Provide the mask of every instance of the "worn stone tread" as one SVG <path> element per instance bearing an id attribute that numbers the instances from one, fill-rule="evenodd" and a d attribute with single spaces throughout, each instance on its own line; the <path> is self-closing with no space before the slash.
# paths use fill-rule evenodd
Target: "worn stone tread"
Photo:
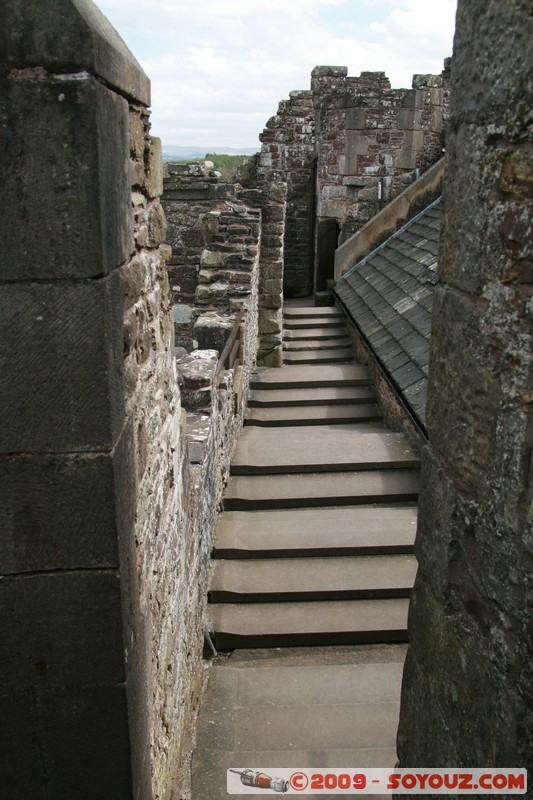
<path id="1" fill-rule="evenodd" d="M 263 407 L 296 407 L 342 404 L 364 404 L 377 399 L 376 390 L 370 386 L 320 386 L 312 388 L 266 389 L 251 390 L 248 403 L 248 408 Z"/>
<path id="2" fill-rule="evenodd" d="M 344 363 L 353 361 L 354 357 L 353 350 L 346 348 L 338 349 L 325 349 L 321 350 L 297 351 L 293 352 L 289 351 L 284 351 L 284 362 L 287 364 L 316 364 Z"/>
<path id="3" fill-rule="evenodd" d="M 291 330 L 297 330 L 302 329 L 306 330 L 310 328 L 318 325 L 323 328 L 336 329 L 340 327 L 344 329 L 346 324 L 344 318 L 338 316 L 333 316 L 329 318 L 324 317 L 319 319 L 314 319 L 302 317 L 300 318 L 284 318 L 283 323 L 284 332 Z"/>
<path id="4" fill-rule="evenodd" d="M 296 341 L 292 340 L 285 340 L 283 343 L 283 350 L 287 353 L 296 353 L 308 351 L 327 350 L 336 350 L 349 348 L 350 344 L 350 339 L 346 337 L 335 339 L 329 338 L 300 340 Z"/>
<path id="5" fill-rule="evenodd" d="M 328 556 L 342 553 L 347 555 L 395 552 L 412 552 L 416 533 L 417 511 L 415 507 L 354 506 L 344 507 L 258 511 L 228 511 L 221 514 L 217 522 L 215 543 L 213 553 L 216 558 L 275 557 L 292 557 L 306 555 Z"/>
<path id="6" fill-rule="evenodd" d="M 342 472 L 270 475 L 252 475 L 232 476 L 229 481 L 223 503 L 225 510 L 246 510 L 276 508 L 291 508 L 321 506 L 400 502 L 416 500 L 418 489 L 418 470 L 392 469 L 394 470 L 371 470 L 359 472 Z"/>
<path id="7" fill-rule="evenodd" d="M 276 428 L 267 430 L 254 426 L 247 427 L 240 436 L 231 466 L 231 475 L 294 473 L 325 471 L 372 470 L 390 468 L 414 468 L 419 466 L 419 449 L 411 443 L 405 434 L 388 432 L 386 428 L 380 433 L 362 433 L 355 426 L 351 429 L 339 428 L 335 425 L 310 428 L 303 426 Z"/>
<path id="8" fill-rule="evenodd" d="M 211 581 L 209 597 L 213 603 L 242 602 L 279 602 L 322 599 L 326 600 L 389 597 L 409 597 L 414 581 L 417 567 L 416 559 L 411 555 L 379 555 L 375 556 L 363 556 L 319 558 L 244 560 L 220 560 L 216 562 Z"/>
<path id="9" fill-rule="evenodd" d="M 292 366 L 286 365 L 280 368 L 272 368 L 266 367 L 258 368 L 251 378 L 251 389 L 286 389 L 305 388 L 373 385 L 372 373 L 368 367 L 355 364 L 311 365 Z"/>
<path id="10" fill-rule="evenodd" d="M 386 661 L 373 660 L 365 663 L 336 663 L 335 656 L 324 652 L 319 660 L 315 652 L 310 652 L 308 658 L 300 657 L 297 663 L 286 664 L 283 659 L 265 664 L 254 659 L 249 664 L 239 663 L 237 654 L 221 667 L 215 666 L 209 679 L 209 690 L 217 690 L 212 694 L 211 707 L 213 711 L 231 708 L 252 708 L 277 703 L 286 707 L 306 705 L 319 707 L 344 701 L 348 704 L 379 702 L 396 702 L 401 686 L 405 654 L 402 644 L 390 649 L 400 651 L 393 659 Z"/>
<path id="11" fill-rule="evenodd" d="M 228 767 L 241 767 L 251 764 L 270 771 L 269 775 L 277 771 L 269 765 L 279 768 L 284 767 L 294 769 L 294 766 L 316 768 L 317 763 L 324 767 L 350 768 L 354 765 L 365 765 L 366 768 L 381 767 L 393 770 L 397 759 L 394 745 L 388 748 L 382 747 L 355 748 L 350 750 L 326 750 L 320 748 L 307 750 L 297 749 L 293 747 L 276 750 L 252 750 L 246 749 L 231 751 L 202 747 L 203 753 L 202 758 L 196 751 L 193 757 L 192 767 L 193 771 L 192 783 L 194 800 L 228 800 L 229 796 L 226 791 L 226 776 Z M 398 713 L 391 709 L 391 742 L 395 739 Z M 391 795 L 376 795 L 360 794 L 362 800 L 391 800 Z M 232 794 L 230 800 L 249 800 L 253 796 L 258 800 L 264 795 Z M 339 795 L 321 794 L 319 800 L 338 800 Z M 207 739 L 215 724 L 214 720 L 210 720 L 209 728 L 204 735 Z M 320 726 L 320 719 L 315 723 Z"/>
<path id="12" fill-rule="evenodd" d="M 308 306 L 296 307 L 284 306 L 283 314 L 284 318 L 294 318 L 308 317 L 314 319 L 318 317 L 337 317 L 342 318 L 343 316 L 341 311 L 337 308 L 333 306 L 324 306 L 318 307 Z"/>
<path id="13" fill-rule="evenodd" d="M 214 604 L 209 607 L 217 649 L 227 649 L 238 647 L 272 647 L 288 645 L 350 644 L 362 642 L 407 641 L 408 598 L 397 599 L 317 601 L 281 603 Z"/>
<path id="14" fill-rule="evenodd" d="M 292 329 L 288 329 L 284 330 L 284 340 L 299 341 L 310 339 L 338 339 L 347 338 L 348 334 L 345 326 L 333 327 L 315 327 Z"/>
<path id="15" fill-rule="evenodd" d="M 382 418 L 381 410 L 377 404 L 359 404 L 345 405 L 318 405 L 306 407 L 290 406 L 291 407 L 255 408 L 249 409 L 245 422 L 246 426 L 272 427 L 277 426 L 303 426 L 336 423 L 340 424 L 361 421 L 376 421 Z"/>
<path id="16" fill-rule="evenodd" d="M 279 768 L 320 767 L 352 768 L 363 765 L 368 768 L 393 768 L 396 761 L 395 745 L 400 691 L 405 651 L 404 645 L 380 645 L 358 645 L 351 647 L 303 648 L 240 650 L 212 665 L 198 720 L 197 737 L 198 746 L 193 756 L 192 771 L 192 798 L 218 800 L 226 799 L 226 770 L 230 767 L 257 767 L 275 775 Z M 373 795 L 372 800 L 379 800 L 379 795 Z M 250 797 L 236 794 L 232 797 Z"/>

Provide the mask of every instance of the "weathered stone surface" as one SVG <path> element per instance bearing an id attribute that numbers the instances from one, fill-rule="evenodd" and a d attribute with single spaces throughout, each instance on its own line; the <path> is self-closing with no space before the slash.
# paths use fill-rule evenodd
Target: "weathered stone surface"
<path id="1" fill-rule="evenodd" d="M 86 284 L 18 284 L 4 285 L 1 299 L 2 311 L 0 315 L 0 363 L 7 389 L 2 398 L 0 416 L 12 423 L 3 429 L 0 447 L 1 452 L 52 452 L 92 450 L 105 450 L 111 446 L 122 423 L 124 412 L 122 369 L 122 326 L 118 274 L 104 280 Z"/>
<path id="2" fill-rule="evenodd" d="M 262 334 L 273 334 L 281 332 L 283 319 L 282 318 L 282 309 L 274 310 L 261 308 L 259 311 L 259 329 Z"/>
<path id="3" fill-rule="evenodd" d="M 3 5 L 0 36 L 9 36 L 0 67 L 4 89 L 2 106 L 3 184 L 11 199 L 0 226 L 4 254 L 1 361 L 8 390 L 4 395 L 0 468 L 7 496 L 2 496 L 0 546 L 4 571 L 0 588 L 4 633 L 0 695 L 13 699 L 6 715 L 21 711 L 20 727 L 27 741 L 6 770 L 2 788 L 12 797 L 157 797 L 168 800 L 180 763 L 185 763 L 189 729 L 200 688 L 194 674 L 202 653 L 202 600 L 189 589 L 200 584 L 184 567 L 192 551 L 187 538 L 187 445 L 179 424 L 181 413 L 173 352 L 174 348 L 167 270 L 168 248 L 160 246 L 165 224 L 157 198 L 161 174 L 157 144 L 149 136 L 149 113 L 132 81 L 134 74 L 148 88 L 138 67 L 114 83 L 113 71 L 123 71 L 123 53 L 113 54 L 105 23 L 93 3 L 62 1 L 52 9 L 12 2 Z M 87 15 L 103 26 L 85 37 Z M 91 76 L 91 66 L 108 58 L 108 69 Z M 15 736 L 1 752 L 14 757 Z M 205 514 L 201 521 L 205 541 L 209 529 Z M 175 608 L 192 609 L 177 620 Z M 122 96 L 109 88 L 120 84 Z M 57 14 L 62 22 L 48 27 Z"/>
<path id="4" fill-rule="evenodd" d="M 357 78 L 347 77 L 346 67 L 319 66 L 312 72 L 311 92 L 292 92 L 289 99 L 280 103 L 276 116 L 270 119 L 261 135 L 262 149 L 257 165 L 258 175 L 287 177 L 287 218 L 284 235 L 284 286 L 286 295 L 306 295 L 327 289 L 327 280 L 333 277 L 333 253 L 338 244 L 343 242 L 378 212 L 381 205 L 394 197 L 423 170 L 439 159 L 443 153 L 441 137 L 447 121 L 448 103 L 449 64 L 445 63 L 445 69 L 440 76 L 418 76 L 411 91 L 391 89 L 390 83 L 383 72 L 364 72 Z M 314 216 L 335 224 L 325 234 L 319 226 L 315 237 Z M 263 236 L 263 246 L 269 249 L 274 243 L 270 236 Z"/>
<path id="5" fill-rule="evenodd" d="M 181 359 L 178 360 L 177 365 L 184 378 L 187 387 L 191 389 L 207 388 L 211 386 L 213 381 L 216 366 L 218 359 L 218 351 L 211 349 L 209 350 L 196 350 Z"/>
<path id="6" fill-rule="evenodd" d="M 0 20 L 0 49 L 3 54 L 4 68 L 13 68 L 43 66 L 53 72 L 65 66 L 68 72 L 88 72 L 102 79 L 113 86 L 126 96 L 139 101 L 147 107 L 150 105 L 150 81 L 133 55 L 107 19 L 91 0 L 58 0 L 52 7 L 30 6 L 23 0 L 8 0 L 2 6 Z"/>
<path id="7" fill-rule="evenodd" d="M 75 456 L 64 457 L 47 455 L 35 456 L 18 454 L 0 457 L 0 480 L 4 488 L 0 504 L 0 514 L 2 534 L 0 538 L 0 559 L 5 574 L 31 572 L 43 570 L 118 567 L 118 544 L 116 538 L 116 511 L 112 461 L 107 455 Z M 99 502 L 95 504 L 94 497 L 99 497 Z"/>
<path id="8" fill-rule="evenodd" d="M 159 198 L 163 191 L 163 173 L 162 150 L 162 144 L 159 138 L 150 136 L 148 140 L 148 146 L 146 147 L 147 157 L 145 165 L 145 175 L 144 186 L 149 198 Z"/>
<path id="9" fill-rule="evenodd" d="M 103 797 L 114 786 L 114 797 L 129 800 L 133 793 L 132 777 L 127 776 L 132 756 L 128 740 L 128 711 L 125 688 L 121 686 L 93 686 L 68 691 L 54 690 L 44 692 L 39 705 L 39 725 L 43 731 L 45 743 L 41 755 L 48 793 L 61 800 L 66 800 L 75 796 L 83 800 L 90 800 L 99 794 Z M 67 739 L 64 734 L 65 730 L 73 731 Z"/>
<path id="10" fill-rule="evenodd" d="M 43 690 L 38 704 L 23 694 L 0 697 L 2 720 L 2 755 L 6 766 L 2 781 L 3 791 L 10 797 L 30 797 L 42 800 L 52 792 L 60 800 L 75 796 L 88 800 L 97 792 L 104 797 L 110 786 L 117 787 L 115 797 L 125 800 L 131 799 L 132 781 L 128 776 L 130 755 L 128 743 L 127 710 L 124 687 L 85 687 L 80 690 Z M 38 729 L 43 732 L 44 745 L 39 748 L 35 734 Z M 64 734 L 65 729 L 73 732 L 67 739 Z"/>
<path id="11" fill-rule="evenodd" d="M 439 402 L 430 402 L 428 410 L 428 424 L 434 432 L 433 440 L 441 455 L 452 468 L 459 479 L 471 486 L 478 484 L 479 476 L 486 473 L 502 433 L 497 427 L 487 424 L 487 420 L 499 421 L 500 426 L 513 410 L 501 395 L 503 387 L 510 393 L 518 390 L 522 381 L 526 386 L 531 368 L 526 345 L 528 324 L 522 307 L 522 321 L 516 325 L 510 341 L 505 342 L 505 333 L 498 324 L 507 310 L 520 313 L 511 289 L 504 288 L 492 304 L 482 297 L 470 298 L 449 288 L 440 288 L 435 292 L 433 334 L 437 338 L 431 360 L 433 392 L 438 392 Z M 485 490 L 492 491 L 489 483 Z"/>
<path id="12" fill-rule="evenodd" d="M 164 242 L 167 227 L 165 214 L 159 200 L 149 205 L 147 216 L 147 221 L 148 229 L 146 243 L 147 247 L 157 247 Z"/>
<path id="13" fill-rule="evenodd" d="M 188 323 L 192 320 L 193 316 L 193 308 L 189 306 L 182 304 L 177 304 L 172 307 L 172 311 L 173 321 L 180 324 L 184 323 Z"/>
<path id="14" fill-rule="evenodd" d="M 110 685 L 123 682 L 125 678 L 122 637 L 122 618 L 119 575 L 114 570 L 95 570 L 76 572 L 6 577 L 1 579 L 0 602 L 3 636 L 2 671 L 3 675 L 2 692 L 34 690 L 38 687 L 57 687 Z"/>
<path id="15" fill-rule="evenodd" d="M 220 355 L 224 349 L 226 343 L 235 322 L 235 318 L 222 316 L 213 312 L 199 315 L 194 326 L 193 334 L 198 343 L 199 350 L 216 350 Z"/>
<path id="16" fill-rule="evenodd" d="M 35 735 L 39 722 L 35 700 L 27 694 L 13 693 L 0 697 L 0 712 L 2 720 L 0 728 L 0 743 L 4 775 L 3 790 L 11 797 L 31 797 L 37 800 L 46 800 L 46 787 L 39 742 Z"/>
<path id="17" fill-rule="evenodd" d="M 455 764 L 492 767 L 532 763 L 532 654 L 530 596 L 532 567 L 531 526 L 531 398 L 532 360 L 530 264 L 532 257 L 530 170 L 532 88 L 531 84 L 533 20 L 529 3 L 519 2 L 499 10 L 478 0 L 459 0 L 444 195 L 444 222 L 440 260 L 441 283 L 433 312 L 428 404 L 429 447 L 424 456 L 416 551 L 421 564 L 410 607 L 410 647 L 404 677 L 398 748 L 400 767 Z"/>
<path id="18" fill-rule="evenodd" d="M 133 246 L 130 208 L 129 161 L 127 148 L 128 132 L 128 103 L 88 76 L 52 76 L 33 70 L 13 74 L 2 83 L 0 106 L 0 147 L 4 155 L 2 162 L 3 191 L 11 200 L 5 205 L 0 226 L 0 245 L 3 255 L 2 280 L 58 279 L 95 277 L 109 273 L 129 256 Z M 12 30 L 11 21 L 5 30 Z"/>

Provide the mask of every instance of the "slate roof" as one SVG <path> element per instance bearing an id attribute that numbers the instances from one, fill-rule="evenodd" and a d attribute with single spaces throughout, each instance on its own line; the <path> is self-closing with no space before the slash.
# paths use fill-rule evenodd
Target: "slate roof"
<path id="1" fill-rule="evenodd" d="M 440 197 L 356 265 L 335 284 L 334 292 L 364 337 L 382 368 L 424 428 L 427 393 L 427 384 L 433 291 L 438 282 L 437 269 L 441 208 Z"/>

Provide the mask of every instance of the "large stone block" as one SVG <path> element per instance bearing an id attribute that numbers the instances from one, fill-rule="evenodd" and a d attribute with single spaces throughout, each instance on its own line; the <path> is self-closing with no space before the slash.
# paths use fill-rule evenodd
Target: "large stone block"
<path id="1" fill-rule="evenodd" d="M 452 73 L 450 113 L 453 121 L 457 119 L 472 121 L 476 118 L 482 126 L 494 122 L 498 128 L 507 122 L 514 126 L 514 120 L 527 120 L 528 107 L 524 102 L 528 103 L 531 112 L 531 84 L 530 77 L 533 72 L 533 50 L 530 45 L 533 38 L 533 20 L 529 0 L 517 0 L 513 3 L 500 5 L 488 4 L 482 0 L 469 0 L 458 4 Z"/>
<path id="2" fill-rule="evenodd" d="M 418 523 L 415 550 L 420 569 L 438 595 L 444 595 L 448 581 L 447 563 L 456 556 L 458 540 L 462 534 L 457 525 L 457 517 L 462 511 L 458 506 L 453 493 L 454 488 L 453 483 L 436 459 L 434 454 L 427 446 L 423 452 L 422 469 L 422 478 L 426 490 L 422 492 L 419 500 Z"/>
<path id="3" fill-rule="evenodd" d="M 93 800 L 97 797 L 110 797 L 131 800 L 132 792 L 128 740 L 128 714 L 123 687 L 99 687 L 74 690 L 45 691 L 38 696 L 15 694 L 0 698 L 0 761 L 2 769 L 2 794 L 13 800 L 44 800 L 53 796 L 56 800 Z"/>
<path id="4" fill-rule="evenodd" d="M 362 108 L 348 108 L 346 111 L 346 129 L 362 130 L 366 127 L 366 110 Z"/>
<path id="5" fill-rule="evenodd" d="M 367 155 L 369 151 L 369 143 L 370 145 L 369 137 L 357 131 L 347 130 L 345 136 L 345 152 L 348 160 L 359 155 Z"/>
<path id="6" fill-rule="evenodd" d="M 98 451 L 111 449 L 123 421 L 123 363 L 122 305 L 119 277 L 116 273 L 108 278 L 95 282 L 66 285 L 60 284 L 44 284 L 4 285 L 0 298 L 0 367 L 5 386 L 0 403 L 0 418 L 10 423 L 3 426 L 0 438 L 0 453 L 30 452 Z"/>
<path id="7" fill-rule="evenodd" d="M 418 151 L 410 149 L 402 148 L 398 153 L 396 157 L 396 169 L 407 169 L 412 170 L 416 168 L 417 164 Z"/>
<path id="8" fill-rule="evenodd" d="M 406 130 L 404 134 L 404 149 L 411 151 L 415 151 L 422 150 L 424 143 L 424 132 L 421 130 Z"/>
<path id="9" fill-rule="evenodd" d="M 150 198 L 156 198 L 163 194 L 163 172 L 162 149 L 162 144 L 159 138 L 150 136 L 147 151 L 145 188 Z"/>
<path id="10" fill-rule="evenodd" d="M 106 455 L 55 456 L 18 454 L 0 457 L 0 480 L 3 490 L 0 500 L 0 561 L 2 572 L 7 574 L 59 569 L 118 567 L 118 551 L 112 458 Z"/>
<path id="11" fill-rule="evenodd" d="M 45 800 L 49 797 L 46 788 L 45 775 L 41 755 L 41 741 L 39 733 L 39 719 L 36 698 L 26 694 L 14 692 L 8 696 L 0 697 L 0 766 L 2 777 L 2 792 L 6 798 Z"/>
<path id="12" fill-rule="evenodd" d="M 259 332 L 262 334 L 268 334 L 281 332 L 283 325 L 282 309 L 273 309 L 259 308 L 258 319 Z"/>
<path id="13" fill-rule="evenodd" d="M 513 192 L 509 192 L 508 171 L 514 172 L 512 162 L 514 151 L 507 146 L 487 146 L 487 139 L 490 135 L 489 127 L 481 129 L 466 124 L 457 133 L 449 136 L 447 146 L 447 164 L 443 187 L 443 196 L 449 220 L 454 222 L 444 226 L 441 239 L 441 253 L 439 263 L 439 273 L 444 280 L 464 291 L 479 294 L 488 283 L 501 280 L 508 268 L 511 254 L 513 265 L 520 269 L 516 255 L 511 253 L 513 240 L 519 239 L 522 259 L 531 247 L 531 215 L 525 202 L 514 205 L 515 197 Z M 529 192 L 526 185 L 521 185 L 519 191 L 526 202 Z M 459 193 L 455 188 L 460 180 L 464 189 Z"/>
<path id="14" fill-rule="evenodd" d="M 97 76 L 118 89 L 126 96 L 134 99 L 146 106 L 150 106 L 150 81 L 133 55 L 108 20 L 91 0 L 57 0 L 53 3 L 29 3 L 24 0 L 5 0 L 0 9 L 0 52 L 6 67 L 12 68 L 42 66 L 53 72 L 79 72 L 86 71 Z"/>
<path id="15" fill-rule="evenodd" d="M 410 640 L 418 668 L 413 671 L 413 660 L 404 672 L 403 698 L 416 691 L 418 708 L 422 691 L 425 705 L 434 706 L 445 721 L 445 728 L 431 728 L 430 744 L 414 736 L 407 742 L 408 716 L 400 721 L 399 741 L 405 740 L 402 766 L 427 755 L 439 762 L 446 758 L 457 764 L 476 767 L 480 764 L 494 764 L 494 753 L 498 754 L 497 764 L 514 763 L 517 741 L 520 700 L 511 689 L 517 664 L 508 657 L 513 648 L 511 630 L 507 631 L 503 640 L 495 634 L 498 627 L 498 609 L 476 593 L 473 583 L 458 584 L 452 578 L 447 594 L 435 596 L 428 582 L 419 574 L 410 606 L 409 621 Z M 414 703 L 412 696 L 407 708 Z M 460 647 L 468 640 L 468 647 Z"/>
<path id="16" fill-rule="evenodd" d="M 39 700 L 39 727 L 42 737 L 41 749 L 43 766 L 46 776 L 47 797 L 52 797 L 56 800 L 94 800 L 99 797 L 117 800 L 129 800 L 133 797 L 127 702 L 125 686 L 94 686 L 75 689 L 45 691 Z"/>
<path id="17" fill-rule="evenodd" d="M 233 318 L 229 319 L 214 312 L 209 312 L 199 316 L 194 324 L 193 335 L 198 344 L 198 349 L 203 350 L 216 350 L 220 355 L 224 348 L 235 323 Z"/>
<path id="18" fill-rule="evenodd" d="M 437 288 L 434 299 L 431 359 L 430 364 L 430 384 L 427 413 L 428 429 L 433 446 L 461 480 L 472 487 L 476 486 L 483 496 L 488 490 L 488 484 L 479 478 L 486 474 L 492 457 L 493 427 L 486 420 L 495 420 L 501 400 L 497 366 L 489 355 L 483 336 L 483 309 L 476 301 L 449 289 Z"/>
<path id="19" fill-rule="evenodd" d="M 277 368 L 283 366 L 283 352 L 281 347 L 276 347 L 274 350 L 268 349 L 263 350 L 260 346 L 257 356 L 257 362 L 258 366 L 267 367 L 273 367 Z"/>
<path id="20" fill-rule="evenodd" d="M 1 578 L 0 584 L 0 617 L 2 634 L 2 682 L 0 693 L 5 694 L 55 687 L 82 687 L 119 684 L 125 681 L 124 647 L 122 637 L 122 615 L 120 581 L 116 571 L 89 570 Z"/>
<path id="21" fill-rule="evenodd" d="M 399 762 L 402 766 L 413 763 L 411 750 L 413 738 L 411 731 L 419 729 L 432 732 L 431 735 L 421 737 L 417 743 L 416 767 L 442 767 L 461 763 L 457 753 L 455 733 L 450 728 L 440 709 L 435 692 L 436 686 L 430 674 L 422 670 L 416 656 L 415 648 L 410 647 L 407 653 L 402 684 L 401 707 L 401 718 L 397 736 L 397 750 Z M 441 751 L 442 741 L 447 741 L 448 745 L 445 757 Z M 420 702 L 421 695 L 425 698 L 425 702 Z"/>
<path id="22" fill-rule="evenodd" d="M 110 272 L 128 257 L 133 248 L 128 133 L 128 103 L 89 76 L 46 77 L 38 71 L 18 74 L 2 82 L 0 106 L 0 149 L 3 153 L 1 170 L 4 196 L 8 198 L 0 222 L 0 247 L 3 257 L 2 280 L 11 281 L 97 277 Z"/>

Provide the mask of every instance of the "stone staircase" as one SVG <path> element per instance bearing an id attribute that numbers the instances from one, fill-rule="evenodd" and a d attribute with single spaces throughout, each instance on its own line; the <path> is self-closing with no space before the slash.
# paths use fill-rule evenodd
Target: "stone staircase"
<path id="1" fill-rule="evenodd" d="M 297 308 L 286 309 L 284 315 L 284 363 L 288 365 L 295 364 L 326 364 L 351 362 L 353 358 L 353 353 L 348 335 L 342 317 L 336 309 L 330 307 L 318 308 Z"/>
<path id="2" fill-rule="evenodd" d="M 342 317 L 335 308 L 293 308 L 285 309 L 285 367 L 258 369 L 253 379 L 246 426 L 237 446 L 213 550 L 214 566 L 209 596 L 211 624 L 217 649 L 394 642 L 406 641 L 407 605 L 417 566 L 413 554 L 419 460 L 418 447 L 403 434 L 392 432 L 382 423 L 369 369 L 355 363 Z"/>

